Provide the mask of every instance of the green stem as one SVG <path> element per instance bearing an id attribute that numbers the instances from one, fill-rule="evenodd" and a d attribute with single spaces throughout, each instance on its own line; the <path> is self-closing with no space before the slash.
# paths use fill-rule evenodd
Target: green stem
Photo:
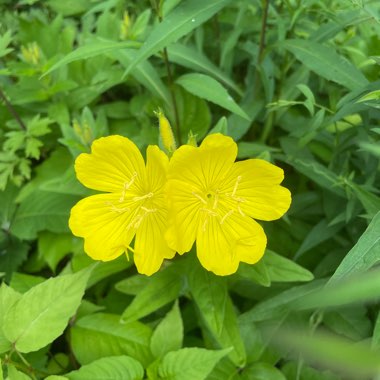
<path id="1" fill-rule="evenodd" d="M 2 99 L 3 100 L 6 107 L 10 113 L 11 113 L 22 129 L 26 131 L 27 129 L 27 127 L 26 126 L 17 112 L 7 98 L 5 94 L 0 87 L 0 99 Z"/>
<path id="2" fill-rule="evenodd" d="M 167 74 L 169 91 L 170 91 L 173 108 L 174 112 L 175 122 L 174 128 L 177 139 L 178 145 L 182 145 L 181 144 L 180 123 L 179 118 L 178 108 L 176 98 L 174 91 L 174 83 L 171 69 L 168 54 L 166 46 L 162 52 Z M 159 22 L 163 22 L 162 7 L 161 9 L 162 2 L 159 0 L 155 0 L 157 1 L 152 1 L 152 5 L 158 16 Z"/>

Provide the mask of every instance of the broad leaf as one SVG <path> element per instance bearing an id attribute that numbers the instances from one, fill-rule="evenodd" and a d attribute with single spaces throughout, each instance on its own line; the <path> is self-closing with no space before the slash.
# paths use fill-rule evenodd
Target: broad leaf
<path id="1" fill-rule="evenodd" d="M 74 274 L 60 276 L 55 278 L 51 278 L 27 291 L 7 312 L 4 317 L 4 321 L 3 330 L 6 337 L 15 347 L 19 351 L 25 353 L 38 350 L 48 344 L 61 335 L 67 324 L 70 317 L 74 314 L 80 303 L 92 268 L 88 268 L 84 270 Z"/>

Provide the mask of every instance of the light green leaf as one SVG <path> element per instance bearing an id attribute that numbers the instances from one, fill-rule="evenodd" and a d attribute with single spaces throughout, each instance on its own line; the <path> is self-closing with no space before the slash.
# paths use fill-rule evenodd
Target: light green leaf
<path id="1" fill-rule="evenodd" d="M 79 305 L 85 289 L 92 267 L 74 274 L 60 276 L 55 278 L 51 278 L 27 291 L 8 311 L 4 318 L 4 333 L 7 339 L 10 340 L 17 350 L 24 353 L 36 351 L 50 343 L 63 333 L 69 319 L 75 312 Z"/>
<path id="2" fill-rule="evenodd" d="M 73 371 L 65 375 L 70 380 L 103 380 L 107 379 L 112 380 L 142 380 L 144 375 L 144 370 L 141 364 L 136 360 L 127 356 L 112 356 L 110 357 L 102 358 L 82 367 L 78 371 Z"/>
<path id="3" fill-rule="evenodd" d="M 76 358 L 83 365 L 104 357 L 116 355 L 128 355 L 138 360 L 145 365 L 149 364 L 152 359 L 149 346 L 152 332 L 149 327 L 139 322 L 121 323 L 120 316 L 111 314 L 101 313 L 88 315 L 78 320 L 74 327 L 71 330 L 71 345 Z"/>
<path id="4" fill-rule="evenodd" d="M 0 36 L 0 57 L 2 57 L 6 55 L 12 51 L 13 50 L 12 48 L 8 48 L 8 45 L 11 43 L 12 39 L 11 32 L 9 29 L 4 35 Z"/>
<path id="5" fill-rule="evenodd" d="M 176 63 L 197 72 L 202 72 L 213 77 L 217 80 L 233 90 L 240 96 L 242 96 L 242 92 L 232 79 L 230 78 L 203 54 L 199 51 L 192 47 L 178 43 L 168 47 L 169 61 Z"/>
<path id="6" fill-rule="evenodd" d="M 214 351 L 198 348 L 185 348 L 178 351 L 170 352 L 163 358 L 162 363 L 159 365 L 158 370 L 159 376 L 164 380 L 204 380 L 221 358 L 228 354 L 229 349 Z"/>
<path id="7" fill-rule="evenodd" d="M 192 73 L 190 74 L 186 74 L 178 78 L 176 82 L 192 94 L 216 104 L 248 120 L 250 120 L 249 116 L 245 112 L 234 100 L 220 83 L 211 77 L 203 74 Z"/>
<path id="8" fill-rule="evenodd" d="M 253 380 L 251 379 L 258 380 L 287 380 L 280 370 L 274 366 L 266 362 L 257 362 L 245 368 L 244 369 L 241 374 L 241 380 Z"/>
<path id="9" fill-rule="evenodd" d="M 17 292 L 10 287 L 9 287 L 3 282 L 0 287 L 0 353 L 5 352 L 11 349 L 11 343 L 5 336 L 3 330 L 4 320 L 5 316 L 10 308 L 21 298 L 21 294 Z"/>
<path id="10" fill-rule="evenodd" d="M 17 370 L 16 367 L 10 364 L 7 367 L 8 371 L 8 375 L 7 379 L 12 380 L 31 380 L 31 378 L 29 376 L 22 372 Z"/>
<path id="11" fill-rule="evenodd" d="M 160 322 L 154 331 L 152 335 L 150 347 L 152 352 L 155 357 L 161 357 L 168 353 L 168 352 L 177 350 L 182 347 L 183 333 L 183 324 L 180 311 L 178 304 L 178 301 L 176 301 L 172 309 L 167 314 L 164 319 Z"/>
<path id="12" fill-rule="evenodd" d="M 144 289 L 139 293 L 137 295 L 123 313 L 121 318 L 125 323 L 137 320 L 153 312 L 176 299 L 179 295 L 183 286 L 183 279 L 170 267 L 165 270 L 157 273 L 150 278 L 150 281 Z"/>
<path id="13" fill-rule="evenodd" d="M 329 283 L 332 283 L 349 275 L 365 272 L 380 260 L 380 212 L 378 212 L 373 219 L 366 230 L 359 239 L 358 241 L 345 257 L 331 278 Z"/>
<path id="14" fill-rule="evenodd" d="M 284 282 L 307 281 L 311 281 L 314 277 L 312 273 L 308 270 L 302 267 L 293 261 L 286 258 L 270 250 L 266 250 L 264 257 L 262 259 L 267 269 L 270 280 L 274 282 Z"/>
<path id="15" fill-rule="evenodd" d="M 191 294 L 196 305 L 199 310 L 202 320 L 206 328 L 212 335 L 222 348 L 234 348 L 229 357 L 233 360 L 235 364 L 241 366 L 245 364 L 246 356 L 244 345 L 241 338 L 234 307 L 228 293 L 225 278 L 219 277 L 205 270 L 201 267 L 197 265 L 193 270 L 188 280 Z"/>
<path id="16" fill-rule="evenodd" d="M 330 80 L 343 86 L 351 90 L 354 90 L 366 86 L 368 81 L 362 73 L 351 63 L 347 59 L 340 55 L 330 46 L 326 46 L 310 40 L 305 40 L 292 39 L 288 40 L 282 41 L 280 46 L 285 48 L 295 55 L 297 59 L 301 61 L 308 68 L 325 79 Z"/>
<path id="17" fill-rule="evenodd" d="M 60 68 L 72 62 L 80 60 L 86 59 L 111 52 L 117 50 L 128 48 L 138 47 L 140 45 L 136 42 L 130 41 L 119 42 L 99 39 L 95 42 L 91 42 L 85 45 L 79 47 L 75 50 L 64 56 L 64 57 L 43 73 L 42 77 L 43 77 Z"/>
<path id="18" fill-rule="evenodd" d="M 150 34 L 144 44 L 138 52 L 137 56 L 127 69 L 124 75 L 127 75 L 137 64 L 153 55 L 171 43 L 176 41 L 183 36 L 187 34 L 209 19 L 220 10 L 231 2 L 231 0 L 210 0 L 206 2 L 202 0 L 188 0 L 181 3 L 172 11 L 166 16 L 162 22 L 158 24 L 151 30 Z"/>

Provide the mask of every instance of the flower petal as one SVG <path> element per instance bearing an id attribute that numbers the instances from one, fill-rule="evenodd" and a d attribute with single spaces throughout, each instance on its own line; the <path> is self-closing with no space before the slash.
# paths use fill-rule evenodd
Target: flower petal
<path id="1" fill-rule="evenodd" d="M 76 159 L 75 166 L 76 173 L 79 181 L 87 187 L 96 190 L 108 192 L 122 192 L 127 183 L 130 188 L 135 187 L 138 189 L 139 184 L 143 183 L 145 178 L 143 178 L 145 172 L 144 161 L 139 150 L 135 144 L 127 138 L 122 136 L 115 135 L 98 139 L 93 142 L 91 154 L 82 154 Z"/>
<path id="2" fill-rule="evenodd" d="M 169 246 L 180 254 L 187 252 L 190 250 L 195 240 L 199 224 L 199 201 L 192 193 L 192 187 L 177 180 L 170 180 L 166 188 L 168 198 L 170 199 L 168 223 L 168 229 L 165 236 Z"/>
<path id="3" fill-rule="evenodd" d="M 197 256 L 203 267 L 217 275 L 228 275 L 236 272 L 239 264 L 239 261 L 237 257 L 234 253 L 234 244 L 232 244 L 225 232 L 221 227 L 220 222 L 215 218 L 210 218 L 207 225 L 204 229 L 200 227 L 197 238 Z"/>
<path id="4" fill-rule="evenodd" d="M 234 212 L 229 214 L 222 221 L 217 217 L 209 217 L 208 221 L 204 228 L 200 228 L 197 237 L 197 254 L 202 266 L 218 275 L 228 275 L 236 272 L 239 262 L 241 261 L 253 264 L 260 260 L 264 253 L 266 244 L 266 236 L 261 226 L 256 222 L 250 218 Z"/>
<path id="5" fill-rule="evenodd" d="M 199 148 L 197 148 L 187 145 L 182 146 L 174 152 L 169 165 L 169 179 L 175 179 L 192 184 L 202 191 L 209 188 L 216 187 L 228 172 L 236 158 L 237 152 L 237 145 L 231 138 L 220 134 L 213 134 L 206 137 Z"/>
<path id="6" fill-rule="evenodd" d="M 256 219 L 268 221 L 280 218 L 289 209 L 291 201 L 291 194 L 289 190 L 279 185 L 282 181 L 284 177 L 282 169 L 266 161 L 258 159 L 251 159 L 235 163 L 229 174 L 224 186 L 224 191 L 231 193 L 235 190 L 235 194 L 236 199 L 244 199 L 240 204 L 241 211 L 246 214 Z"/>
<path id="7" fill-rule="evenodd" d="M 160 192 L 164 197 L 164 187 L 166 183 L 166 178 L 169 165 L 169 160 L 167 155 L 155 145 L 150 145 L 147 149 L 147 162 L 146 166 L 147 180 L 147 192 L 153 192 L 155 193 Z"/>
<path id="8" fill-rule="evenodd" d="M 129 245 L 136 230 L 127 228 L 135 216 L 137 203 L 120 203 L 118 194 L 100 194 L 85 198 L 80 201 L 72 208 L 69 221 L 69 225 L 74 235 L 85 238 L 85 242 L 84 251 L 92 258 L 96 260 L 108 261 L 116 258 L 122 254 Z"/>
<path id="9" fill-rule="evenodd" d="M 164 238 L 164 232 L 166 228 L 167 220 L 167 216 L 165 212 L 156 212 L 148 215 L 143 221 L 137 231 L 134 248 L 134 259 L 138 272 L 149 276 L 158 271 L 165 257 L 166 258 L 171 258 L 175 255 L 175 251 L 169 248 Z"/>

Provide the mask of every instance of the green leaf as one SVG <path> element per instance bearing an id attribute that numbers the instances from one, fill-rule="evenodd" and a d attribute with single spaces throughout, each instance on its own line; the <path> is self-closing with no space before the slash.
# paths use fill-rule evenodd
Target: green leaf
<path id="1" fill-rule="evenodd" d="M 7 367 L 8 371 L 8 375 L 7 379 L 12 380 L 31 380 L 31 378 L 29 376 L 22 372 L 17 370 L 16 367 L 10 364 Z"/>
<path id="2" fill-rule="evenodd" d="M 131 48 L 139 46 L 138 42 L 128 41 L 122 42 L 112 41 L 101 39 L 97 39 L 97 41 L 91 42 L 85 45 L 79 47 L 75 50 L 65 55 L 64 57 L 43 73 L 42 77 L 43 77 L 60 68 L 65 66 L 69 63 L 105 54 L 113 51 L 127 48 Z"/>
<path id="3" fill-rule="evenodd" d="M 351 250 L 347 254 L 329 281 L 332 283 L 349 275 L 357 273 L 363 273 L 376 264 L 380 259 L 380 212 L 378 212 L 372 220 L 368 227 Z"/>
<path id="4" fill-rule="evenodd" d="M 154 331 L 152 335 L 150 347 L 152 352 L 155 357 L 162 357 L 169 352 L 177 350 L 182 347 L 183 335 L 183 324 L 180 311 L 178 304 L 178 301 L 176 301 L 172 309 L 167 314 L 164 319 L 160 322 Z"/>
<path id="5" fill-rule="evenodd" d="M 62 258 L 73 250 L 73 239 L 72 235 L 68 234 L 55 234 L 48 231 L 44 231 L 39 234 L 38 239 L 38 251 L 39 257 L 43 259 L 54 273 L 58 264 Z"/>
<path id="6" fill-rule="evenodd" d="M 198 265 L 193 268 L 188 281 L 191 294 L 196 305 L 199 310 L 201 318 L 206 328 L 222 348 L 234 348 L 229 357 L 233 360 L 235 364 L 241 366 L 245 364 L 246 356 L 245 349 L 241 338 L 234 307 L 228 293 L 225 279 L 208 272 Z"/>
<path id="7" fill-rule="evenodd" d="M 170 267 L 165 270 L 157 273 L 150 277 L 150 281 L 144 289 L 140 292 L 137 295 L 123 313 L 121 317 L 124 323 L 135 321 L 153 312 L 176 299 L 179 295 L 183 286 L 183 281 L 180 275 L 176 273 L 173 267 Z"/>
<path id="8" fill-rule="evenodd" d="M 231 0 L 210 0 L 206 2 L 202 0 L 188 0 L 181 3 L 163 19 L 163 21 L 155 26 L 151 31 L 147 39 L 139 51 L 136 57 L 127 69 L 124 75 L 127 75 L 137 64 L 146 59 L 190 32 L 209 19 L 220 10 L 231 2 Z"/>
<path id="9" fill-rule="evenodd" d="M 197 72 L 202 72 L 213 77 L 217 80 L 233 90 L 240 96 L 242 96 L 242 92 L 232 79 L 230 78 L 204 55 L 193 47 L 178 43 L 168 47 L 169 61 L 176 63 Z"/>
<path id="10" fill-rule="evenodd" d="M 4 332 L 7 339 L 10 340 L 17 350 L 24 353 L 36 351 L 50 343 L 63 333 L 69 319 L 75 312 L 79 305 L 85 290 L 86 284 L 92 269 L 92 267 L 74 274 L 60 276 L 55 278 L 51 278 L 27 291 L 8 311 L 4 318 Z"/>
<path id="11" fill-rule="evenodd" d="M 9 30 L 7 31 L 6 31 L 4 35 L 0 36 L 0 58 L 3 57 L 9 53 L 14 49 L 12 48 L 8 48 L 8 46 L 11 42 L 12 40 L 11 31 Z"/>
<path id="12" fill-rule="evenodd" d="M 286 282 L 307 281 L 311 281 L 314 277 L 312 273 L 306 269 L 302 267 L 293 261 L 286 258 L 270 250 L 266 250 L 264 257 L 262 259 L 265 265 L 268 272 L 269 277 L 272 282 Z"/>
<path id="13" fill-rule="evenodd" d="M 253 308 L 239 316 L 239 321 L 242 323 L 248 323 L 257 322 L 275 319 L 280 320 L 285 317 L 290 309 L 290 305 L 294 304 L 298 299 L 307 299 L 308 296 L 324 286 L 326 282 L 325 280 L 316 280 L 307 284 L 290 288 L 273 297 L 265 299 L 254 306 Z"/>
<path id="14" fill-rule="evenodd" d="M 267 379 L 274 380 L 287 380 L 280 370 L 266 362 L 257 362 L 245 368 L 244 369 L 241 374 L 241 380 L 269 380 Z"/>
<path id="15" fill-rule="evenodd" d="M 21 294 L 17 292 L 10 287 L 9 287 L 3 282 L 0 287 L 0 353 L 6 352 L 11 349 L 11 342 L 5 337 L 3 329 L 4 322 L 5 316 L 9 309 L 21 298 Z"/>
<path id="16" fill-rule="evenodd" d="M 75 325 L 71 330 L 71 345 L 76 358 L 83 365 L 104 357 L 116 355 L 128 355 L 138 360 L 146 366 L 152 360 L 149 345 L 152 332 L 149 327 L 139 322 L 121 323 L 120 316 L 111 314 L 101 313 L 95 314 L 86 316 L 78 320 Z"/>
<path id="17" fill-rule="evenodd" d="M 165 86 L 153 65 L 146 61 L 135 66 L 131 73 L 132 76 L 140 83 L 144 86 L 154 95 L 159 98 L 163 99 L 168 106 L 171 106 L 171 101 L 170 94 L 166 86 Z M 113 51 L 107 54 L 113 58 L 118 60 L 123 66 L 123 67 L 127 67 L 135 58 L 137 54 L 135 50 L 129 49 L 125 49 L 121 50 Z"/>
<path id="18" fill-rule="evenodd" d="M 216 104 L 227 110 L 240 116 L 245 119 L 250 120 L 249 116 L 245 112 L 234 100 L 220 83 L 211 77 L 203 74 L 192 73 L 183 75 L 176 80 L 176 82 L 192 94 Z"/>
<path id="19" fill-rule="evenodd" d="M 208 350 L 200 348 L 185 348 L 180 350 L 168 353 L 163 359 L 161 364 L 159 365 L 158 370 L 159 376 L 164 380 L 204 380 L 221 358 L 229 353 L 230 349 L 215 351 Z"/>
<path id="20" fill-rule="evenodd" d="M 16 213 L 10 228 L 11 232 L 20 239 L 33 239 L 37 237 L 37 232 L 44 230 L 48 230 L 56 233 L 69 232 L 68 225 L 69 211 L 80 198 L 74 195 L 56 193 L 39 190 L 32 193 L 22 201 Z"/>
<path id="21" fill-rule="evenodd" d="M 282 41 L 280 46 L 285 48 L 295 55 L 297 59 L 301 61 L 308 68 L 325 79 L 330 80 L 343 86 L 351 90 L 354 90 L 366 86 L 368 81 L 362 73 L 344 57 L 340 55 L 330 46 L 326 46 L 310 40 L 289 39 L 289 40 Z"/>
<path id="22" fill-rule="evenodd" d="M 110 357 L 102 358 L 80 368 L 79 370 L 73 371 L 65 375 L 70 380 L 103 380 L 107 379 L 112 380 L 142 380 L 144 375 L 144 370 L 141 364 L 133 358 L 126 356 L 114 356 Z"/>

